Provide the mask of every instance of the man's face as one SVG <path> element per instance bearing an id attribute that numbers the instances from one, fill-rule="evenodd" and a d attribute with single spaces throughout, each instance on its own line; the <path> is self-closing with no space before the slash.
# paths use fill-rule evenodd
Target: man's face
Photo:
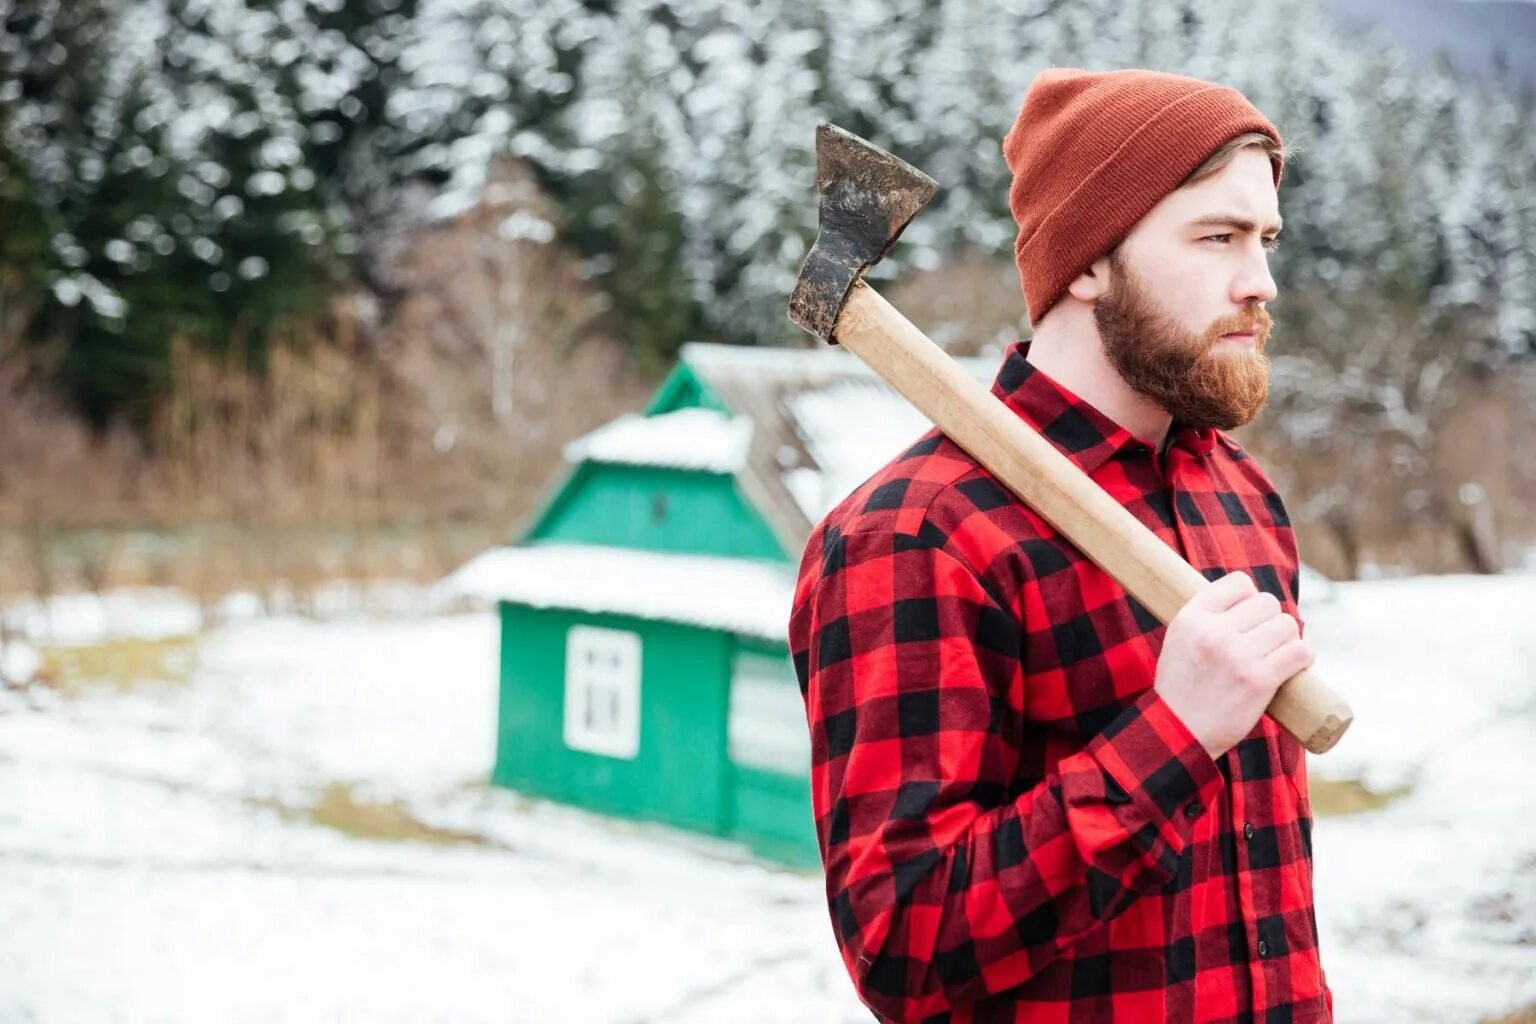
<path id="1" fill-rule="evenodd" d="M 1269 159 L 1258 149 L 1244 149 L 1218 174 L 1170 194 L 1141 221 L 1109 259 L 1110 284 L 1094 305 L 1094 314 L 1108 359 L 1131 387 L 1160 404 L 1179 424 L 1230 429 L 1249 423 L 1260 412 L 1268 396 L 1270 364 L 1265 349 L 1273 321 L 1262 305 L 1276 295 L 1267 264 L 1269 242 L 1277 232 L 1278 210 Z M 1223 223 L 1193 223 L 1200 219 L 1220 217 Z M 1252 337 L 1232 338 L 1223 335 L 1247 331 Z"/>

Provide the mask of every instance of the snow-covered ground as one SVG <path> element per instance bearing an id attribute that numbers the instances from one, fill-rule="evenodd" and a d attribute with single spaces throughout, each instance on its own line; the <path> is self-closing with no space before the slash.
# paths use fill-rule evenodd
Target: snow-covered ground
<path id="1" fill-rule="evenodd" d="M 456 1021 L 866 1021 L 835 951 L 818 877 L 749 862 L 733 847 L 661 829 L 611 821 L 483 786 L 492 760 L 497 633 L 490 614 L 392 614 L 317 621 L 255 617 L 237 601 L 215 627 L 171 592 L 57 601 L 51 612 L 13 606 L 9 620 L 78 644 L 116 635 L 195 636 L 179 653 L 184 682 L 84 689 L 63 698 L 39 687 L 0 696 L 0 1021 Z M 1334 752 L 1309 762 L 1313 778 L 1358 778 L 1380 790 L 1411 783 L 1412 792 L 1379 811 L 1316 821 L 1317 891 L 1323 956 L 1341 1022 L 1474 1022 L 1536 1001 L 1536 593 L 1536 574 L 1498 578 L 1426 577 L 1335 585 L 1326 601 L 1302 605 L 1321 672 L 1353 702 L 1359 721 Z M 457 842 L 367 840 L 319 823 L 310 809 L 339 787 L 360 804 L 405 805 L 424 824 L 471 837 Z"/>

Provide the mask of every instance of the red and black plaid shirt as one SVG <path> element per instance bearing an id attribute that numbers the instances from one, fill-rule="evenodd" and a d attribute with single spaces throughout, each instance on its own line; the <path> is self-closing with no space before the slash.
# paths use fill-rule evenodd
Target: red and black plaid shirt
<path id="1" fill-rule="evenodd" d="M 815 527 L 801 561 L 788 637 L 811 725 L 813 804 L 834 933 L 860 997 L 882 1020 L 971 1022 L 1234 1022 L 1311 1024 L 1332 1019 L 1332 996 L 1320 964 L 1313 901 L 1310 805 L 1303 747 L 1266 716 L 1224 757 L 1213 760 L 1152 687 L 1165 626 L 947 437 L 934 428 L 858 488 Z M 1265 472 L 1225 433 L 1174 426 L 1163 456 L 1027 362 L 1028 341 L 1011 345 L 991 390 L 1207 578 L 1243 569 L 1297 618 L 1298 558 L 1286 510 Z"/>

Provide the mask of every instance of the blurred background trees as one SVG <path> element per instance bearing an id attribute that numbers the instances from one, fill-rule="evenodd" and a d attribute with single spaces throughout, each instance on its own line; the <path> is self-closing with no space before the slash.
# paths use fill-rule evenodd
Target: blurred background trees
<path id="1" fill-rule="evenodd" d="M 957 353 L 995 350 L 1028 330 L 1015 272 L 1001 141 L 1034 74 L 1046 66 L 1147 66 L 1223 81 L 1245 91 L 1300 151 L 1285 174 L 1272 409 L 1245 433 L 1292 500 L 1304 553 L 1326 571 L 1349 577 L 1377 564 L 1490 571 L 1518 558 L 1536 533 L 1536 423 L 1536 146 L 1532 70 L 1510 60 L 1536 51 L 1536 3 L 1446 4 L 1501 15 L 1502 54 L 1481 70 L 1343 31 L 1334 6 L 1291 0 L 1251 7 L 1207 0 L 720 2 L 683 0 L 0 0 L 0 473 L 0 525 L 12 528 L 174 526 L 195 522 L 474 523 L 497 535 L 534 505 L 570 437 L 639 404 L 682 342 L 695 338 L 761 345 L 805 345 L 783 314 L 788 289 L 815 231 L 813 125 L 826 118 L 933 173 L 944 189 L 875 273 L 912 318 Z"/>

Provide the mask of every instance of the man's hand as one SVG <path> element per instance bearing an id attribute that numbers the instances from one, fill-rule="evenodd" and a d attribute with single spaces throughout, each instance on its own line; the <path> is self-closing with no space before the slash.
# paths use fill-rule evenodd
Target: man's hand
<path id="1" fill-rule="evenodd" d="M 1301 638 L 1298 623 L 1273 595 L 1259 590 L 1246 572 L 1232 572 L 1209 585 L 1183 607 L 1168 625 L 1153 687 L 1215 759 L 1248 734 L 1285 680 L 1313 664 L 1315 655 Z"/>

